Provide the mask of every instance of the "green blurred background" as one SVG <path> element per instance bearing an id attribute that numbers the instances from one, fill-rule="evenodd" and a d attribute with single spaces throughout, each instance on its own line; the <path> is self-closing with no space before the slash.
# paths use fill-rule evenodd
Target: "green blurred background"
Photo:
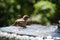
<path id="1" fill-rule="evenodd" d="M 5 26 L 7 26 L 12 25 L 17 18 L 20 18 L 24 15 L 29 15 L 32 22 L 43 24 L 45 25 L 56 24 L 58 23 L 58 20 L 60 20 L 60 0 L 0 0 L 0 27 Z"/>

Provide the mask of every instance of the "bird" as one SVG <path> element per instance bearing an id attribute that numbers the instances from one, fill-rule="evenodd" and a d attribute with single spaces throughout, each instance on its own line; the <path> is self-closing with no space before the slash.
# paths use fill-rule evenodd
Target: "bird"
<path id="1" fill-rule="evenodd" d="M 19 26 L 25 28 L 26 28 L 26 27 L 28 20 L 29 16 L 28 15 L 24 15 L 23 17 L 16 20 L 15 21 L 13 25 L 14 26 Z"/>

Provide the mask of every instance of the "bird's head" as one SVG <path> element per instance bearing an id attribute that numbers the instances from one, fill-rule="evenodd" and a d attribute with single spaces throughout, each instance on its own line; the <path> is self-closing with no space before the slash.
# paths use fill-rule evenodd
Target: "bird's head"
<path id="1" fill-rule="evenodd" d="M 23 18 L 24 20 L 28 20 L 29 16 L 28 15 L 24 15 Z"/>

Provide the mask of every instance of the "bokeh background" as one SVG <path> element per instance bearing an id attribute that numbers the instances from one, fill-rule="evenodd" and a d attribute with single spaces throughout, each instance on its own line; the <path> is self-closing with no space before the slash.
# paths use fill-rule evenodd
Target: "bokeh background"
<path id="1" fill-rule="evenodd" d="M 58 23 L 58 20 L 60 20 L 60 0 L 0 0 L 0 27 L 5 26 L 7 26 L 12 25 L 17 18 L 20 18 L 24 15 L 29 15 L 31 20 L 30 22 L 33 23 L 37 23 L 45 25 L 56 24 Z"/>

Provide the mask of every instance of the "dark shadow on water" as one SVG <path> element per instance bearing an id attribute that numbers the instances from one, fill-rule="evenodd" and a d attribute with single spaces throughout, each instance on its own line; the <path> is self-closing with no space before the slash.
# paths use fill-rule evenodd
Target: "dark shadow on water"
<path id="1" fill-rule="evenodd" d="M 53 37 L 60 37 L 60 29 L 58 28 L 50 35 Z"/>

